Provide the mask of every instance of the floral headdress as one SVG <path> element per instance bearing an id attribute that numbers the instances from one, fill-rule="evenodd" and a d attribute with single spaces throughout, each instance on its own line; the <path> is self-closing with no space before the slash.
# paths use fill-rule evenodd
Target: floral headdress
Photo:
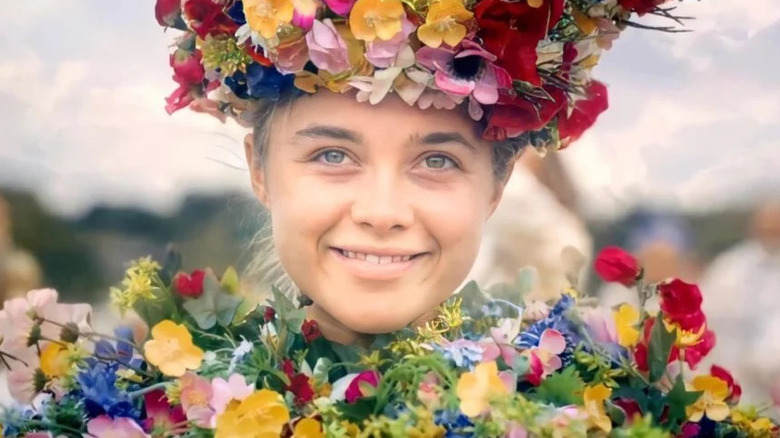
<path id="1" fill-rule="evenodd" d="M 681 21 L 660 5 L 667 0 L 174 0 L 156 0 L 156 18 L 161 25 L 183 30 L 169 59 L 179 88 L 166 100 L 169 114 L 186 106 L 225 119 L 229 115 L 243 124 L 250 123 L 245 113 L 263 99 L 276 100 L 289 93 L 313 93 L 322 87 L 339 94 L 354 89 L 358 100 L 377 104 L 392 91 L 410 105 L 451 109 L 464 103 L 471 117 L 484 125 L 483 138 L 494 141 L 512 139 L 522 145 L 558 149 L 577 139 L 608 106 L 606 86 L 590 77 L 603 49 L 609 49 L 621 30 L 629 26 L 646 27 L 630 21 L 633 15 L 655 14 Z"/>

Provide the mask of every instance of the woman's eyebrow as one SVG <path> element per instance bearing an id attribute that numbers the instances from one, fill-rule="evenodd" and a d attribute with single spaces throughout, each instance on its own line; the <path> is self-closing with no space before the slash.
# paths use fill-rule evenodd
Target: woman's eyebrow
<path id="1" fill-rule="evenodd" d="M 360 133 L 339 127 L 324 125 L 313 125 L 296 132 L 295 136 L 311 138 L 320 138 L 340 140 L 348 141 L 357 144 L 363 144 L 363 138 Z"/>
<path id="2" fill-rule="evenodd" d="M 423 136 L 417 143 L 425 145 L 438 145 L 448 143 L 458 143 L 465 146 L 471 150 L 476 152 L 476 147 L 462 135 L 456 132 L 435 132 Z"/>

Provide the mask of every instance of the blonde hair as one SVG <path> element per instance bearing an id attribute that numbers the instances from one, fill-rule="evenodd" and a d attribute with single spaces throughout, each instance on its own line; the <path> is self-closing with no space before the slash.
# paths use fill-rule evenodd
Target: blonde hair
<path id="1" fill-rule="evenodd" d="M 245 269 L 244 276 L 249 282 L 259 285 L 267 294 L 271 287 L 275 287 L 291 299 L 300 301 L 304 297 L 282 265 L 274 244 L 270 213 L 266 211 L 266 217 L 261 228 L 254 237 L 249 245 L 249 249 L 253 255 Z M 277 101 L 261 100 L 254 109 L 251 117 L 253 129 L 253 154 L 257 165 L 266 167 L 268 159 L 268 144 L 271 125 L 281 111 L 290 112 L 292 103 L 299 97 L 293 94 L 287 94 Z M 502 181 L 506 178 L 516 158 L 522 153 L 523 145 L 511 139 L 506 141 L 494 142 L 492 151 L 493 173 L 497 181 Z M 476 128 L 483 129 L 483 125 Z"/>

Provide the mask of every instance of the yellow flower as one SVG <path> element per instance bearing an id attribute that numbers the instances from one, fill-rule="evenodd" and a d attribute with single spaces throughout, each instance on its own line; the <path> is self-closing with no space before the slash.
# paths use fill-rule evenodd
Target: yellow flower
<path id="1" fill-rule="evenodd" d="M 670 322 L 664 318 L 664 323 L 667 331 L 675 331 L 676 336 L 675 345 L 680 348 L 685 348 L 694 346 L 700 342 L 702 337 L 706 330 L 706 325 L 702 325 L 698 331 L 687 331 L 682 329 L 678 324 Z"/>
<path id="2" fill-rule="evenodd" d="M 623 304 L 614 312 L 615 322 L 618 334 L 618 341 L 621 346 L 629 348 L 636 345 L 640 337 L 640 333 L 637 327 L 640 317 L 639 311 L 629 304 Z"/>
<path id="3" fill-rule="evenodd" d="M 294 429 L 293 438 L 322 438 L 323 436 L 322 428 L 320 422 L 312 418 L 304 418 L 297 423 Z"/>
<path id="4" fill-rule="evenodd" d="M 42 349 L 40 356 L 40 370 L 49 378 L 58 378 L 67 375 L 72 368 L 67 346 L 57 343 L 51 342 Z"/>
<path id="5" fill-rule="evenodd" d="M 771 421 L 766 417 L 758 417 L 758 414 L 754 408 L 737 408 L 731 412 L 731 422 L 741 430 L 741 431 L 746 432 L 751 436 L 771 436 L 770 432 L 772 431 L 773 425 Z"/>
<path id="6" fill-rule="evenodd" d="M 245 16 L 248 24 L 251 29 L 257 32 L 264 38 L 269 39 L 275 37 L 279 26 L 283 24 L 287 24 L 292 21 L 294 10 L 294 6 L 292 0 L 244 0 L 243 4 Z"/>
<path id="7" fill-rule="evenodd" d="M 476 366 L 474 371 L 465 373 L 461 376 L 457 384 L 456 393 L 460 401 L 460 407 L 462 412 L 469 417 L 474 417 L 479 415 L 488 409 L 490 398 L 496 395 L 508 394 L 508 390 L 499 377 L 496 362 L 492 361 L 491 362 L 481 363 Z"/>
<path id="8" fill-rule="evenodd" d="M 604 403 L 612 395 L 612 390 L 602 384 L 599 384 L 594 386 L 588 387 L 584 390 L 583 397 L 585 408 L 591 424 L 599 428 L 605 432 L 610 433 L 612 425 L 611 419 L 607 416 Z"/>
<path id="9" fill-rule="evenodd" d="M 701 420 L 705 414 L 709 419 L 717 422 L 725 420 L 729 415 L 729 408 L 724 399 L 729 395 L 729 391 L 727 383 L 720 379 L 709 375 L 702 375 L 694 378 L 691 383 L 690 387 L 692 391 L 699 391 L 703 392 L 697 401 L 692 405 L 687 407 L 686 412 L 690 421 L 697 422 Z"/>
<path id="10" fill-rule="evenodd" d="M 270 390 L 262 389 L 255 392 L 236 405 L 230 407 L 217 418 L 216 429 L 216 438 L 278 438 L 284 426 L 290 419 L 289 412 L 280 394 Z"/>
<path id="11" fill-rule="evenodd" d="M 152 287 L 152 280 L 161 266 L 149 257 L 145 257 L 132 262 L 131 266 L 127 269 L 122 285 L 123 289 L 111 288 L 111 298 L 114 305 L 123 313 L 133 307 L 136 301 L 144 299 L 151 300 L 155 298 Z"/>
<path id="12" fill-rule="evenodd" d="M 453 47 L 460 43 L 467 33 L 467 28 L 461 23 L 472 18 L 473 14 L 464 7 L 463 3 L 459 0 L 439 0 L 432 3 L 426 17 L 426 23 L 419 27 L 417 33 L 419 39 L 426 45 L 433 48 L 438 48 L 444 42 Z"/>
<path id="13" fill-rule="evenodd" d="M 357 0 L 350 13 L 349 20 L 350 28 L 353 34 L 357 39 L 369 42 L 374 41 L 377 37 L 381 40 L 390 40 L 402 30 L 402 19 L 405 13 L 403 6 L 400 0 Z"/>
<path id="14" fill-rule="evenodd" d="M 152 339 L 144 343 L 144 353 L 147 361 L 160 369 L 163 374 L 174 377 L 180 377 L 188 370 L 196 370 L 200 365 L 203 358 L 203 351 L 192 343 L 192 337 L 184 325 L 177 324 L 169 320 L 163 320 L 152 328 Z"/>

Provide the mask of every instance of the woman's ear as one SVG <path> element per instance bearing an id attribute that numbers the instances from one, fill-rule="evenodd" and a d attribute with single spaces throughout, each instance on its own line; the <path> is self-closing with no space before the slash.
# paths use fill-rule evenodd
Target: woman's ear
<path id="1" fill-rule="evenodd" d="M 254 137 L 252 133 L 247 133 L 244 138 L 244 145 L 246 158 L 250 174 L 252 188 L 261 204 L 267 208 L 269 208 L 269 199 L 266 184 L 266 178 L 263 163 L 260 162 L 259 154 L 255 153 L 254 141 Z"/>

